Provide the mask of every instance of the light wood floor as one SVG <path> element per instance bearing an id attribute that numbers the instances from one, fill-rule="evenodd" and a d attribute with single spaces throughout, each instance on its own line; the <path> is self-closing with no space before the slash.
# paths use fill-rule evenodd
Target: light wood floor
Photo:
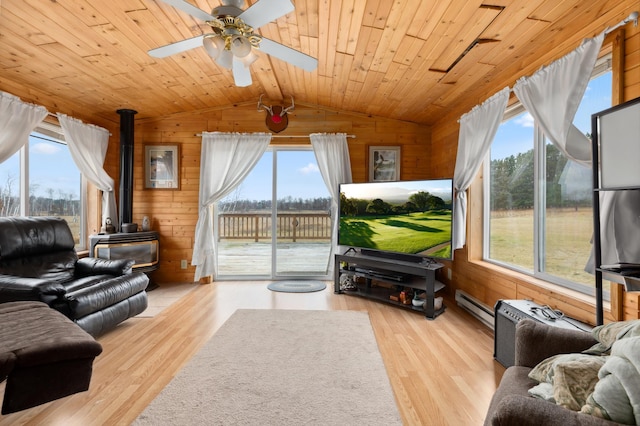
<path id="1" fill-rule="evenodd" d="M 0 417 L 0 425 L 129 425 L 237 308 L 262 309 L 365 310 L 369 312 L 378 342 L 395 394 L 400 413 L 406 425 L 481 425 L 491 397 L 504 371 L 503 367 L 493 360 L 493 332 L 445 297 L 447 311 L 433 321 L 427 320 L 420 314 L 352 296 L 334 294 L 331 282 L 323 292 L 300 294 L 271 292 L 266 287 L 266 282 L 220 282 L 201 285 L 154 318 L 132 318 L 98 339 L 105 350 L 96 360 L 90 390 L 22 412 Z M 336 404 L 349 404 L 349 401 L 336 401 Z"/>

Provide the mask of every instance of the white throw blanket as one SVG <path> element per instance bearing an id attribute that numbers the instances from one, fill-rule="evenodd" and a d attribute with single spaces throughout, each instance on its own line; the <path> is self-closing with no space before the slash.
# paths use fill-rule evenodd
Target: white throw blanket
<path id="1" fill-rule="evenodd" d="M 630 337 L 618 340 L 613 344 L 610 356 L 598 373 L 599 380 L 595 387 L 593 394 L 588 398 L 587 405 L 581 411 L 602 416 L 623 424 L 640 424 L 640 337 Z"/>

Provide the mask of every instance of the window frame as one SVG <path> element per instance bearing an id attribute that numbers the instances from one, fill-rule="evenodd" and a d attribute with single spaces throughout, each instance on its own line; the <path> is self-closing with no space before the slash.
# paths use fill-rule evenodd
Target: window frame
<path id="1" fill-rule="evenodd" d="M 313 155 L 314 151 L 312 145 L 302 144 L 293 144 L 289 145 L 281 144 L 271 144 L 263 154 L 262 160 L 268 152 L 273 156 L 269 160 L 271 165 L 270 172 L 270 195 L 271 207 L 269 211 L 271 216 L 270 263 L 270 268 L 269 272 L 256 274 L 254 269 L 247 269 L 247 273 L 243 274 L 229 273 L 220 273 L 220 271 L 216 270 L 214 279 L 222 281 L 238 280 L 243 281 L 257 279 L 316 279 L 325 280 L 331 278 L 331 272 L 329 267 L 332 261 L 331 258 L 327 258 L 328 264 L 326 273 L 322 274 L 317 271 L 308 272 L 304 270 L 296 270 L 294 274 L 290 274 L 279 271 L 277 261 L 283 254 L 278 252 L 278 236 L 277 228 L 278 200 L 279 192 L 278 181 L 280 168 L 280 164 L 283 160 L 279 157 L 279 153 L 295 151 L 298 152 L 309 152 Z M 213 207 L 215 236 L 219 234 L 219 219 L 220 209 L 217 204 L 225 199 L 226 195 L 223 199 L 217 201 Z M 222 253 L 219 248 L 215 254 L 219 257 Z M 331 195 L 327 188 L 327 195 L 330 199 Z M 331 235 L 332 240 L 337 237 Z M 219 258 L 217 257 L 215 262 L 219 262 Z"/>
<path id="2" fill-rule="evenodd" d="M 543 266 L 546 259 L 546 214 L 542 214 L 546 211 L 546 150 L 547 140 L 538 124 L 534 121 L 533 135 L 534 163 L 534 173 L 533 244 L 533 270 L 529 270 L 523 267 L 498 260 L 489 257 L 490 250 L 491 184 L 491 149 L 487 152 L 482 169 L 482 174 L 488 178 L 483 179 L 482 226 L 482 249 L 481 256 L 483 261 L 538 279 L 584 294 L 595 296 L 595 288 L 543 271 Z M 599 58 L 590 79 L 596 78 L 608 72 L 612 72 L 612 106 L 617 102 L 615 85 L 617 84 L 615 63 L 613 59 L 615 55 L 609 52 Z M 501 125 L 526 111 L 520 100 L 515 102 L 508 106 L 504 113 Z M 604 300 L 610 301 L 610 295 L 609 291 L 603 291 Z"/>
<path id="3" fill-rule="evenodd" d="M 30 199 L 29 192 L 30 181 L 29 176 L 29 151 L 31 139 L 34 137 L 67 146 L 62 128 L 60 125 L 44 121 L 37 125 L 29 135 L 29 141 L 19 149 L 19 155 L 20 179 L 19 186 L 20 208 L 20 216 L 27 216 L 31 215 L 29 200 Z M 75 248 L 79 251 L 87 249 L 87 237 L 86 232 L 87 226 L 87 181 L 82 172 L 78 169 L 80 176 L 80 186 L 79 190 L 80 204 L 79 218 L 80 216 L 79 237 L 78 243 Z M 35 133 L 39 134 L 34 136 Z"/>

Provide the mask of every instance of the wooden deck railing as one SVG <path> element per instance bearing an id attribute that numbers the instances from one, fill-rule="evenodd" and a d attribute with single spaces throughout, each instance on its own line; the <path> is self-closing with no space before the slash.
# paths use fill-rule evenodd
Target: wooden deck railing
<path id="1" fill-rule="evenodd" d="M 276 217 L 277 239 L 282 240 L 290 240 L 294 243 L 298 240 L 331 240 L 331 219 L 328 213 L 294 213 L 278 213 Z M 218 215 L 219 221 L 219 239 L 249 239 L 255 242 L 271 239 L 271 213 L 223 213 Z"/>

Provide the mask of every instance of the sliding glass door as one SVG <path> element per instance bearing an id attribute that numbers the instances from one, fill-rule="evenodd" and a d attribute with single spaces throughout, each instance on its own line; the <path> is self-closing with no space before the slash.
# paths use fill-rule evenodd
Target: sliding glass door
<path id="1" fill-rule="evenodd" d="M 312 150 L 279 150 L 276 157 L 275 192 L 276 205 L 275 260 L 275 277 L 286 276 L 326 276 L 329 262 L 331 235 L 330 196 L 318 168 L 315 156 Z"/>
<path id="2" fill-rule="evenodd" d="M 319 171 L 314 153 L 310 147 L 271 147 L 243 182 L 230 194 L 218 203 L 216 210 L 218 233 L 218 271 L 216 279 L 295 278 L 327 278 L 331 241 L 330 196 Z"/>
<path id="3" fill-rule="evenodd" d="M 267 151 L 259 161 L 249 175 L 229 194 L 217 203 L 215 211 L 218 240 L 217 262 L 218 268 L 216 279 L 228 277 L 233 278 L 247 276 L 270 277 L 272 267 L 271 224 L 272 173 L 273 157 L 272 151 Z"/>

